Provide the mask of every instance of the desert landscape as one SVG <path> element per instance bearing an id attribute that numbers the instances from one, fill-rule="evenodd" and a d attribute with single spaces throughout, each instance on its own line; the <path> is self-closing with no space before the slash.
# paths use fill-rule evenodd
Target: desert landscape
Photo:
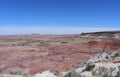
<path id="1" fill-rule="evenodd" d="M 0 0 L 0 77 L 120 77 L 120 9 L 120 0 Z"/>
<path id="2" fill-rule="evenodd" d="M 68 71 L 72 69 L 74 67 L 78 67 L 79 64 L 83 64 L 85 60 L 89 59 L 92 56 L 98 53 L 112 52 L 116 51 L 120 51 L 120 31 L 110 31 L 106 32 L 102 32 L 84 33 L 78 34 L 60 35 L 42 35 L 38 34 L 20 35 L 1 35 L 0 38 L 0 73 L 3 74 L 9 74 L 24 73 L 28 74 L 33 75 L 39 72 L 42 72 L 46 70 L 50 70 L 53 69 L 61 71 Z M 120 62 L 120 59 L 118 59 L 119 61 L 117 62 Z M 73 76 L 69 76 L 67 77 L 71 77 Z M 74 76 L 72 77 L 76 77 L 78 76 Z M 85 76 L 88 77 L 90 76 Z"/>

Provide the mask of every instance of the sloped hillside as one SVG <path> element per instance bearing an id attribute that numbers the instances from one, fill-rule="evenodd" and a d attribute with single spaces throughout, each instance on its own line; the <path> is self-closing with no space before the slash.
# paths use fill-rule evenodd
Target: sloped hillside
<path id="1" fill-rule="evenodd" d="M 117 52 L 109 51 L 111 52 L 101 53 L 97 54 L 93 56 L 92 57 L 81 64 L 79 65 L 75 68 L 66 74 L 65 77 L 120 77 L 120 51 L 115 51 Z M 73 76 L 72 74 L 73 74 L 75 73 L 78 74 Z"/>

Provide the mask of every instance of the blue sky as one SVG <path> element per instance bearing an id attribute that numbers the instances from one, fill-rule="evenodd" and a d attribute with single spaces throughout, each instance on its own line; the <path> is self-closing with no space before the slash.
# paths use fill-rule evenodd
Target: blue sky
<path id="1" fill-rule="evenodd" d="M 84 32 L 98 31 L 111 30 L 120 30 L 120 0 L 0 0 L 0 34 L 28 34 L 32 33 L 49 34 L 72 34 Z"/>

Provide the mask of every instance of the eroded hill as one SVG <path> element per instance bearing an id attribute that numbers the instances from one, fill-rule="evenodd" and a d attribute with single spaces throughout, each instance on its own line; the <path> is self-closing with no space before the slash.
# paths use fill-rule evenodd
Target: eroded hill
<path id="1" fill-rule="evenodd" d="M 118 38 L 108 37 L 106 35 L 106 37 L 100 34 L 96 36 L 90 34 L 80 35 L 40 35 L 36 34 L 28 35 L 18 35 L 4 36 L 0 36 L 0 72 L 3 73 L 11 73 L 17 71 L 21 71 L 27 73 L 34 74 L 38 72 L 50 69 L 54 69 L 54 68 L 62 71 L 63 70 L 68 70 L 72 67 L 76 66 L 83 61 L 93 55 L 97 53 L 99 53 L 109 51 L 116 51 L 120 50 L 120 42 L 119 38 L 120 33 L 118 31 L 117 35 L 116 33 L 114 33 L 110 35 Z"/>

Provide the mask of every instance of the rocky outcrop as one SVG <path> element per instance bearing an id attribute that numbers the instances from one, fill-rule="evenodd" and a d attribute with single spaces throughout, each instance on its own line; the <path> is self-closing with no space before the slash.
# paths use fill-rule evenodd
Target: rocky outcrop
<path id="1" fill-rule="evenodd" d="M 120 77 L 120 52 L 114 52 L 110 51 L 112 52 L 101 53 L 94 56 L 89 59 L 82 64 L 78 65 L 79 66 L 75 68 L 73 72 L 73 70 L 69 72 L 67 72 L 69 73 L 64 76 L 67 77 Z M 73 73 L 74 72 L 75 72 L 77 76 L 71 76 L 73 75 L 69 76 L 69 75 Z"/>
<path id="2" fill-rule="evenodd" d="M 49 71 L 43 71 L 45 72 L 35 74 L 34 77 L 56 77 L 54 74 Z"/>
<path id="3" fill-rule="evenodd" d="M 51 70 L 45 71 L 44 72 L 35 74 L 33 77 L 64 77 L 64 72 L 60 72 L 60 71 L 53 69 L 55 70 Z"/>

